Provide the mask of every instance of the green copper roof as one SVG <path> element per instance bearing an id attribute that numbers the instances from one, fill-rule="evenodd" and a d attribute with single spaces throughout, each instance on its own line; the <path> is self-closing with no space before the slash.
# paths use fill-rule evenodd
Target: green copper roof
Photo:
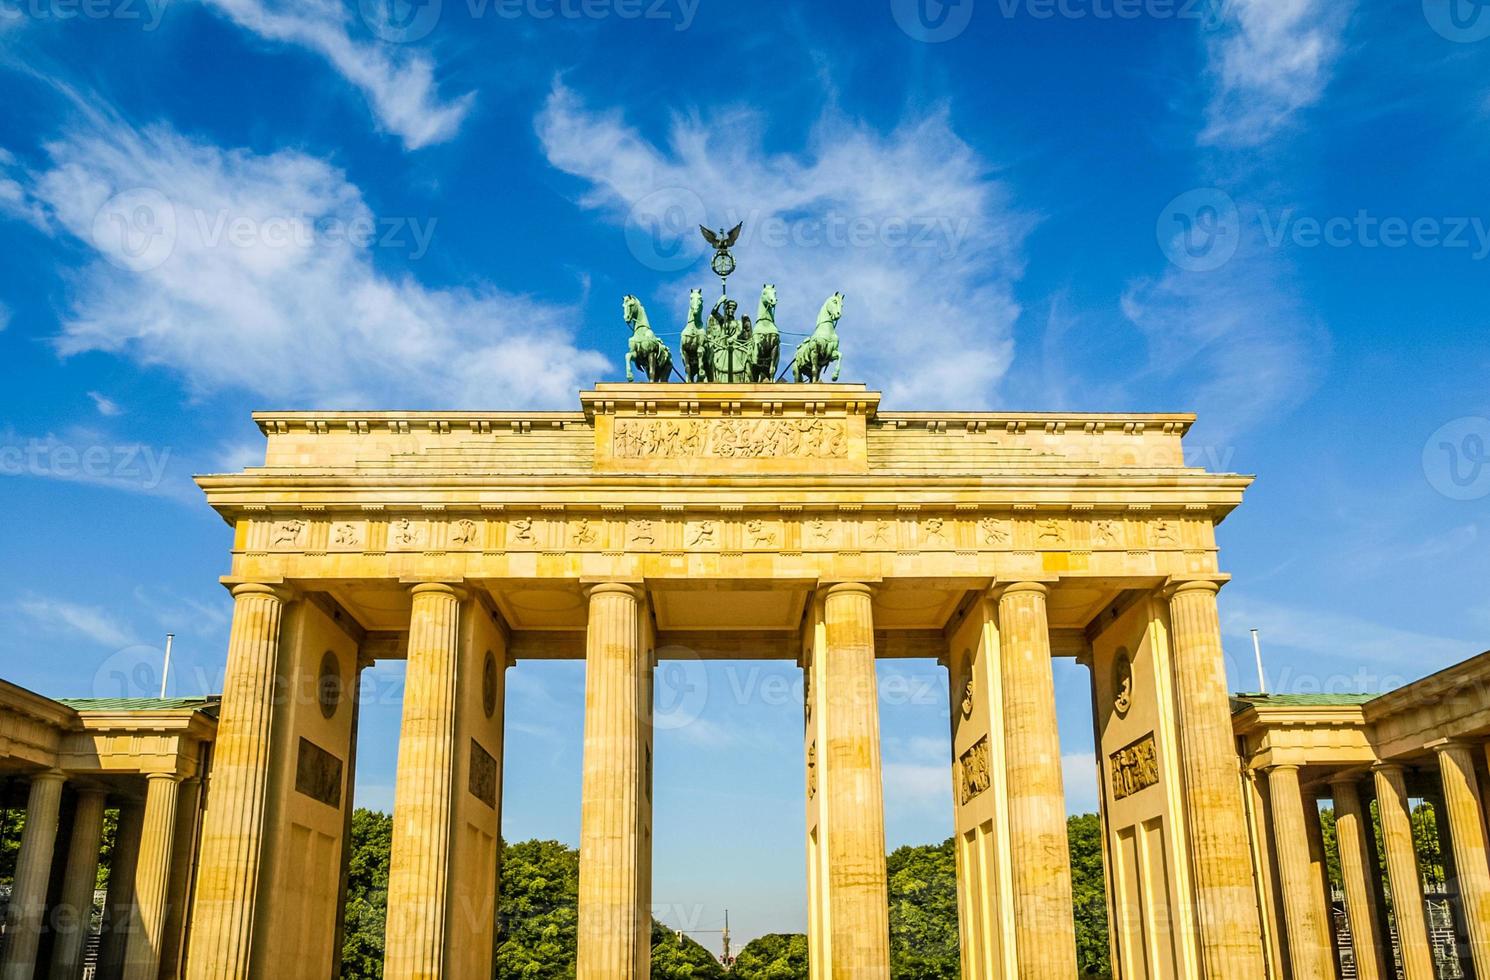
<path id="1" fill-rule="evenodd" d="M 62 704 L 79 711 L 155 711 L 197 709 L 216 703 L 216 699 L 192 698 L 95 698 L 73 699 L 64 698 L 55 700 Z"/>
<path id="2" fill-rule="evenodd" d="M 1285 694 L 1239 694 L 1234 697 L 1238 710 L 1243 710 L 1247 707 L 1347 707 L 1363 705 L 1378 698 L 1380 694 L 1349 693 L 1331 694 Z"/>

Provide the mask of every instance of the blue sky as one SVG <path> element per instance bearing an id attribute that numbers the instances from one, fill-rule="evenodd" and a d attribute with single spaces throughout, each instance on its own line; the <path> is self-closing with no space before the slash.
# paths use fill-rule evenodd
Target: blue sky
<path id="1" fill-rule="evenodd" d="M 0 485 L 7 517 L 0 563 L 0 673 L 59 697 L 148 687 L 165 630 L 176 630 L 179 693 L 216 689 L 231 606 L 218 584 L 231 538 L 189 478 L 250 463 L 262 448 L 251 409 L 573 407 L 576 388 L 620 376 L 619 296 L 636 292 L 659 325 L 681 317 L 688 287 L 709 282 L 691 226 L 747 221 L 740 276 L 779 283 L 781 322 L 805 322 L 833 289 L 847 292 L 845 377 L 884 389 L 889 407 L 1198 411 L 1193 460 L 1260 478 L 1220 536 L 1232 584 L 1221 600 L 1234 686 L 1255 688 L 1247 628 L 1261 628 L 1274 685 L 1294 690 L 1389 688 L 1490 646 L 1485 537 L 1490 482 L 1487 320 L 1490 12 L 1479 0 L 959 0 L 830 0 L 796 5 L 677 0 L 428 0 L 423 7 L 316 0 L 0 0 L 0 343 L 8 380 L 0 391 Z M 659 678 L 659 703 L 679 702 L 658 739 L 657 896 L 664 919 L 689 928 L 714 929 L 728 906 L 739 936 L 803 928 L 802 787 L 795 668 L 742 664 Z M 511 671 L 504 824 L 507 836 L 577 840 L 582 670 L 562 664 Z M 892 845 L 942 840 L 950 831 L 945 675 L 933 663 L 882 668 L 888 826 Z M 361 802 L 390 805 L 400 670 L 374 670 L 359 772 Z M 1073 810 L 1094 798 L 1086 678 L 1064 663 L 1057 675 Z"/>

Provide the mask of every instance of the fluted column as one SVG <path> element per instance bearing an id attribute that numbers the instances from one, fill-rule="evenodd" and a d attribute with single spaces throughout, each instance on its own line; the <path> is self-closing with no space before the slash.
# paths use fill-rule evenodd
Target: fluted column
<path id="1" fill-rule="evenodd" d="M 1419 867 L 1413 836 L 1404 768 L 1398 765 L 1383 765 L 1374 768 L 1375 781 L 1392 904 L 1406 980 L 1435 980 L 1435 969 L 1428 936 Z"/>
<path id="2" fill-rule="evenodd" d="M 1352 939 L 1358 980 L 1386 980 L 1390 976 L 1379 926 L 1376 880 L 1376 870 L 1371 861 L 1368 835 L 1371 831 L 1369 817 L 1361 802 L 1356 776 L 1335 778 L 1331 783 L 1336 825 L 1336 836 L 1347 915 Z"/>
<path id="3" fill-rule="evenodd" d="M 395 796 L 385 955 L 386 980 L 438 980 L 446 974 L 446 926 L 449 910 L 452 790 L 456 759 L 456 708 L 458 673 L 459 606 L 465 594 L 447 584 L 424 584 L 414 587 Z"/>
<path id="4" fill-rule="evenodd" d="M 45 920 L 47 893 L 59 821 L 61 795 L 65 777 L 60 771 L 53 770 L 33 775 L 30 785 L 25 824 L 16 866 L 8 910 L 4 959 L 0 963 L 0 977 L 4 980 L 31 980 L 36 967 L 38 943 Z"/>
<path id="5" fill-rule="evenodd" d="M 650 868 L 639 867 L 641 815 L 644 773 L 641 720 L 647 716 L 642 681 L 646 671 L 645 652 L 641 646 L 638 591 L 629 585 L 613 583 L 596 586 L 590 590 L 586 658 L 586 679 L 580 855 L 577 980 L 642 980 L 638 965 L 647 961 L 643 946 L 650 950 L 650 922 L 640 896 L 645 894 L 643 875 L 650 875 Z"/>
<path id="6" fill-rule="evenodd" d="M 860 583 L 831 585 L 824 594 L 823 690 L 818 692 L 829 701 L 820 718 L 818 756 L 824 800 L 822 836 L 825 841 L 832 977 L 889 977 L 889 933 L 882 769 L 871 589 Z"/>
<path id="7" fill-rule="evenodd" d="M 198 840 L 202 781 L 201 775 L 183 781 L 179 787 L 174 841 L 172 847 L 171 870 L 167 901 L 167 915 L 161 955 L 161 980 L 177 980 L 183 969 L 182 955 L 189 922 L 188 907 Z"/>
<path id="8" fill-rule="evenodd" d="M 179 781 L 176 775 L 168 773 L 149 773 L 139 855 L 135 875 L 135 900 L 130 920 L 130 931 L 125 957 L 124 980 L 155 980 L 159 970 L 166 915 L 166 904 L 175 827 Z"/>
<path id="9" fill-rule="evenodd" d="M 143 807 L 135 801 L 129 800 L 120 804 L 110 864 L 109 880 L 99 954 L 97 980 L 119 980 L 123 976 L 125 957 L 133 913 L 136 871 L 143 833 Z"/>
<path id="10" fill-rule="evenodd" d="M 90 925 L 101 847 L 106 798 L 104 790 L 88 789 L 78 794 L 66 863 L 49 976 L 50 980 L 78 980 L 83 970 L 83 956 Z"/>
<path id="11" fill-rule="evenodd" d="M 235 604 L 207 810 L 203 830 L 191 944 L 200 954 L 192 957 L 187 973 L 191 980 L 246 980 L 249 974 L 265 829 L 264 824 L 272 750 L 271 730 L 275 708 L 282 614 L 289 592 L 264 584 L 243 584 L 232 588 Z"/>
<path id="12" fill-rule="evenodd" d="M 1289 943 L 1289 956 L 1293 980 L 1331 980 L 1334 976 L 1326 911 L 1321 905 L 1321 886 L 1311 866 L 1309 836 L 1305 821 L 1308 817 L 1301 792 L 1297 766 L 1284 765 L 1271 767 L 1267 772 L 1274 824 L 1274 834 L 1285 913 L 1285 925 Z"/>
<path id="13" fill-rule="evenodd" d="M 1046 603 L 1048 588 L 1040 583 L 1017 583 L 1001 590 L 998 601 L 999 653 L 1003 698 L 1004 762 L 1008 792 L 1008 830 L 1012 864 L 1015 940 L 1020 980 L 1068 980 L 1077 974 L 1068 836 Z"/>
<path id="14" fill-rule="evenodd" d="M 1261 933 L 1246 827 L 1217 606 L 1218 585 L 1213 582 L 1183 582 L 1168 589 L 1170 611 L 1175 703 L 1182 751 L 1181 756 L 1203 972 L 1207 980 L 1230 980 L 1234 977 L 1264 976 Z"/>
<path id="15" fill-rule="evenodd" d="M 1445 803 L 1452 837 L 1454 866 L 1470 940 L 1476 976 L 1490 978 L 1490 859 L 1481 794 L 1476 773 L 1474 748 L 1468 743 L 1452 741 L 1435 746 L 1439 758 Z"/>

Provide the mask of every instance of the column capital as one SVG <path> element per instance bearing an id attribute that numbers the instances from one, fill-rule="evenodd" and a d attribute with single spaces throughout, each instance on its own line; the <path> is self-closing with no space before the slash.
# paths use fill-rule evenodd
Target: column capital
<path id="1" fill-rule="evenodd" d="M 1217 576 L 1213 577 L 1189 579 L 1169 578 L 1160 590 L 1165 599 L 1172 599 L 1178 595 L 1188 593 L 1207 592 L 1215 596 L 1225 584 L 1230 581 L 1230 576 Z"/>
<path id="2" fill-rule="evenodd" d="M 466 590 L 453 583 L 436 581 L 437 582 L 423 582 L 415 584 L 410 588 L 411 595 L 416 596 L 428 594 L 447 595 L 458 601 L 464 600 L 468 594 Z"/>
<path id="3" fill-rule="evenodd" d="M 179 773 L 172 771 L 162 771 L 152 771 L 144 773 L 147 783 L 152 781 L 163 780 L 167 780 L 178 783 L 183 780 L 183 776 Z"/>
<path id="4" fill-rule="evenodd" d="M 1263 771 L 1269 775 L 1275 772 L 1289 772 L 1296 773 L 1300 771 L 1301 765 L 1294 763 L 1278 763 L 1263 767 Z"/>
<path id="5" fill-rule="evenodd" d="M 39 782 L 65 782 L 69 776 L 63 771 L 55 768 L 40 771 L 33 774 L 30 778 L 30 782 L 34 783 Z"/>
<path id="6" fill-rule="evenodd" d="M 1332 787 L 1344 785 L 1354 787 L 1358 787 L 1361 782 L 1368 774 L 1364 772 L 1356 771 L 1354 772 L 1336 772 L 1325 779 L 1326 783 Z"/>
<path id="7" fill-rule="evenodd" d="M 833 597 L 843 595 L 856 595 L 872 596 L 874 590 L 870 585 L 859 582 L 840 582 L 821 587 L 821 593 L 826 597 Z"/>
<path id="8" fill-rule="evenodd" d="M 1450 737 L 1427 743 L 1426 747 L 1434 750 L 1437 754 L 1441 755 L 1456 749 L 1473 752 L 1481 747 L 1482 742 L 1472 739 L 1457 737 Z"/>
<path id="9" fill-rule="evenodd" d="M 1405 774 L 1408 767 L 1401 763 L 1383 761 L 1371 765 L 1371 772 L 1386 775 L 1401 774 Z"/>
<path id="10" fill-rule="evenodd" d="M 277 599 L 284 604 L 298 597 L 295 589 L 282 583 L 276 584 L 257 582 L 241 582 L 239 583 L 227 583 L 231 594 L 235 599 L 247 596 L 261 595 Z"/>
<path id="11" fill-rule="evenodd" d="M 611 581 L 594 583 L 584 586 L 585 598 L 592 598 L 597 595 L 619 595 L 639 601 L 643 592 L 638 584 Z"/>
<path id="12" fill-rule="evenodd" d="M 1004 583 L 997 583 L 989 589 L 989 596 L 996 600 L 1010 594 L 1035 593 L 1047 598 L 1050 590 L 1050 583 L 1033 580 L 1021 580 Z"/>

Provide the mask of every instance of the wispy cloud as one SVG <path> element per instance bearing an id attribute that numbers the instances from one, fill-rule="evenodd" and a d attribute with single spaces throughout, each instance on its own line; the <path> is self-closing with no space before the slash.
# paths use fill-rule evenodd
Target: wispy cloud
<path id="1" fill-rule="evenodd" d="M 1149 366 L 1136 383 L 1163 383 L 1173 391 L 1173 401 L 1200 413 L 1200 435 L 1213 447 L 1221 447 L 1242 432 L 1262 422 L 1277 419 L 1300 403 L 1317 381 L 1330 349 L 1329 333 L 1298 299 L 1288 265 L 1253 236 L 1244 242 L 1236 255 L 1219 269 L 1199 272 L 1170 267 L 1156 277 L 1134 281 L 1122 298 L 1122 312 L 1147 337 Z M 1232 233 L 1244 234 L 1240 225 Z"/>
<path id="2" fill-rule="evenodd" d="M 1207 44 L 1214 90 L 1200 142 L 1227 147 L 1244 148 L 1259 146 L 1290 125 L 1297 113 L 1315 104 L 1323 94 L 1343 45 L 1343 34 L 1353 6 L 1350 2 L 1337 3 L 1330 0 L 1227 0 L 1222 24 Z"/>
<path id="3" fill-rule="evenodd" d="M 431 58 L 405 46 L 355 40 L 351 32 L 351 17 L 358 4 L 345 4 L 337 0 L 202 0 L 207 5 L 265 40 L 301 47 L 320 55 L 352 85 L 363 93 L 381 127 L 401 138 L 409 150 L 444 142 L 455 136 L 474 103 L 474 92 L 449 100 L 441 98 Z"/>
<path id="4" fill-rule="evenodd" d="M 321 159 L 290 150 L 264 155 L 197 142 L 163 126 L 142 130 L 93 112 L 46 148 L 51 164 L 28 175 L 27 194 L 54 235 L 71 237 L 91 248 L 95 257 L 72 277 L 73 291 L 57 348 L 63 356 L 102 350 L 178 371 L 198 392 L 230 388 L 317 408 L 389 405 L 459 407 L 488 403 L 495 385 L 514 406 L 568 403 L 575 389 L 606 369 L 605 358 L 572 343 L 573 310 L 483 284 L 461 289 L 427 289 L 411 276 L 381 272 L 369 251 L 376 246 L 406 248 L 420 232 L 433 235 L 436 217 L 379 219 L 342 172 Z"/>
<path id="5" fill-rule="evenodd" d="M 840 333 L 846 356 L 843 378 L 879 384 L 897 404 L 974 407 L 990 404 L 1012 357 L 1011 328 L 1020 311 L 1012 289 L 1023 271 L 1022 242 L 1033 220 L 1013 207 L 1009 188 L 954 130 L 945 109 L 919 115 L 886 133 L 828 110 L 813 126 L 805 148 L 796 153 L 770 153 L 764 144 L 770 121 L 748 108 L 674 119 L 666 147 L 652 144 L 616 111 L 591 109 L 575 92 L 559 84 L 535 123 L 549 162 L 587 183 L 579 203 L 620 223 L 642 270 L 688 273 L 658 299 L 664 308 L 651 314 L 654 324 L 677 318 L 679 330 L 688 287 L 709 282 L 696 225 L 746 222 L 746 237 L 738 251 L 743 282 L 779 284 L 778 324 L 786 333 L 810 333 L 823 300 L 837 289 L 848 294 Z M 797 338 L 783 337 L 783 368 L 790 357 Z"/>
<path id="6" fill-rule="evenodd" d="M 134 642 L 134 635 L 130 629 L 111 614 L 101 608 L 49 597 L 31 595 L 22 597 L 15 602 L 15 609 L 49 633 L 82 636 L 102 646 L 122 647 Z"/>
<path id="7" fill-rule="evenodd" d="M 1222 622 L 1224 634 L 1250 645 L 1250 628 L 1259 628 L 1267 647 L 1282 647 L 1294 654 L 1292 661 L 1327 665 L 1319 670 L 1338 672 L 1367 665 L 1388 665 L 1407 672 L 1409 681 L 1480 652 L 1472 642 L 1451 637 L 1394 627 L 1362 617 L 1338 614 L 1313 607 L 1285 604 L 1239 592 L 1226 594 L 1222 603 Z M 1313 675 L 1307 678 L 1295 672 L 1295 679 L 1324 686 L 1329 678 Z M 1336 680 L 1343 681 L 1351 679 L 1339 675 Z"/>
<path id="8" fill-rule="evenodd" d="M 93 402 L 99 414 L 109 418 L 122 414 L 122 408 L 112 399 L 98 391 L 90 391 L 86 394 Z"/>
<path id="9" fill-rule="evenodd" d="M 1099 788 L 1095 753 L 1071 753 L 1062 756 L 1063 782 L 1067 812 L 1072 815 L 1097 812 Z"/>

